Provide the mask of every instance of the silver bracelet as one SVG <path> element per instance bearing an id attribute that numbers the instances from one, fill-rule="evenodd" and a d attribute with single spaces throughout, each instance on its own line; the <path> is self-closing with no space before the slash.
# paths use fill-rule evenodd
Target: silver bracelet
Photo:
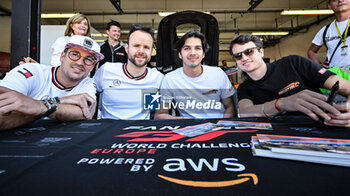
<path id="1" fill-rule="evenodd" d="M 265 109 L 264 104 L 266 103 L 263 103 L 262 106 L 262 111 L 266 118 L 272 118 L 266 114 L 264 110 Z"/>

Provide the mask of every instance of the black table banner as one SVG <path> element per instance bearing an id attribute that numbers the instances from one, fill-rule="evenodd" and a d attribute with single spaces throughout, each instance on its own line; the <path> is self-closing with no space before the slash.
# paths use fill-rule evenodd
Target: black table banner
<path id="1" fill-rule="evenodd" d="M 0 132 L 0 195 L 153 195 L 311 195 L 341 195 L 350 189 L 350 168 L 287 160 L 257 157 L 253 157 L 250 145 L 251 136 L 258 134 L 269 134 L 350 139 L 350 129 L 324 126 L 307 118 L 298 116 L 289 116 L 272 119 L 244 118 L 230 120 L 257 122 L 271 122 L 273 130 L 243 129 L 223 129 L 193 137 L 187 137 L 173 132 L 174 129 L 210 122 L 216 123 L 219 119 L 203 120 L 160 120 L 138 121 L 97 120 L 60 123 L 47 120 L 42 120 L 20 129 L 10 131 Z"/>

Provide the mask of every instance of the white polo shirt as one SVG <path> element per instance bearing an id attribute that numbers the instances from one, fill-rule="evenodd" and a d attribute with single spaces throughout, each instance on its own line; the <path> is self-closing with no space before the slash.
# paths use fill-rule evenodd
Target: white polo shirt
<path id="1" fill-rule="evenodd" d="M 56 74 L 59 67 L 53 67 L 41 64 L 33 63 L 26 63 L 16 67 L 7 73 L 0 85 L 10 89 L 14 90 L 32 98 L 37 100 L 41 100 L 46 98 L 55 97 L 63 97 L 65 96 L 83 93 L 87 93 L 96 100 L 96 90 L 93 83 L 92 79 L 88 77 L 84 78 L 78 85 L 72 88 L 67 88 L 60 84 L 56 77 Z"/>
<path id="2" fill-rule="evenodd" d="M 202 65 L 203 71 L 200 76 L 193 78 L 187 76 L 184 72 L 182 67 L 165 75 L 161 88 L 161 99 L 168 104 L 172 101 L 174 101 L 181 116 L 193 118 L 222 118 L 225 110 L 224 106 L 220 101 L 231 96 L 236 92 L 224 71 L 217 67 Z"/>
<path id="3" fill-rule="evenodd" d="M 143 110 L 143 98 L 142 91 L 149 91 L 156 92 L 160 88 L 161 82 L 164 76 L 155 68 L 147 68 L 144 74 L 135 78 L 130 74 L 128 72 L 126 68 L 127 64 L 106 62 L 101 68 L 99 68 L 94 77 L 96 87 L 98 92 L 101 92 L 101 118 L 122 119 L 133 119 L 137 120 L 148 119 L 150 118 L 150 110 Z"/>

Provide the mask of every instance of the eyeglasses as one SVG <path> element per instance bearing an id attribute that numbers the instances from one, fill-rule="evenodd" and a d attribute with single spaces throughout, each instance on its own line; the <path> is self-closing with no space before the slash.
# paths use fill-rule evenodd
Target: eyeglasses
<path id="1" fill-rule="evenodd" d="M 259 49 L 261 48 L 259 47 L 251 47 L 253 48 L 249 48 L 241 52 L 233 54 L 232 57 L 237 60 L 241 60 L 242 58 L 242 57 L 243 52 L 245 56 L 249 56 L 253 54 L 254 53 L 254 49 L 260 50 Z"/>
<path id="2" fill-rule="evenodd" d="M 92 56 L 82 56 L 81 53 L 79 51 L 73 50 L 69 52 L 68 55 L 69 58 L 74 61 L 78 61 L 81 57 L 83 57 L 83 62 L 88 66 L 93 66 L 96 62 L 97 60 Z"/>

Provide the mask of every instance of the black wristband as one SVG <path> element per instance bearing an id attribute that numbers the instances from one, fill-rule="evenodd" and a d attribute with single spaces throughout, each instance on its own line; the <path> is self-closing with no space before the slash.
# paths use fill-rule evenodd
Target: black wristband
<path id="1" fill-rule="evenodd" d="M 45 117 L 48 116 L 57 110 L 57 104 L 52 101 L 54 100 L 50 99 L 45 99 L 43 100 L 42 100 L 44 104 L 47 108 L 48 110 L 42 115 L 41 116 L 41 117 Z"/>

